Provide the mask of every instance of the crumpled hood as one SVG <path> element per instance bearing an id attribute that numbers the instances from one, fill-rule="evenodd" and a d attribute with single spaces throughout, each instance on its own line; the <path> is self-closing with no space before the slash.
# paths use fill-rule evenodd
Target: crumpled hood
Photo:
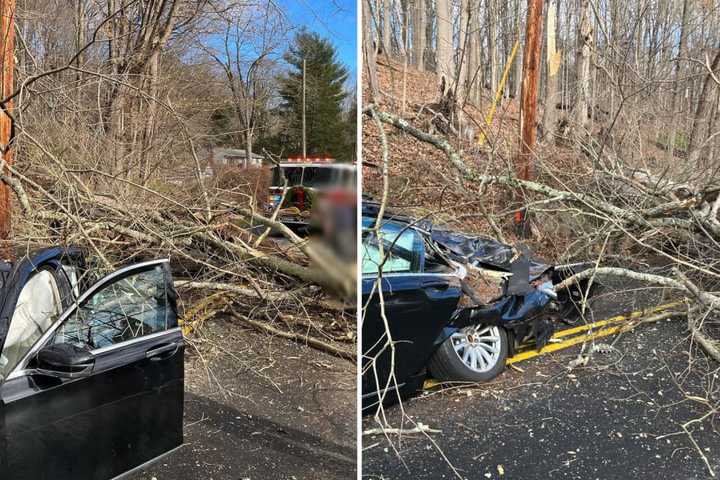
<path id="1" fill-rule="evenodd" d="M 530 254 L 521 249 L 520 256 L 517 250 L 511 246 L 494 239 L 478 235 L 472 235 L 441 228 L 428 219 L 415 220 L 404 215 L 400 215 L 386 210 L 383 218 L 396 222 L 405 223 L 424 233 L 429 240 L 442 249 L 445 254 L 458 263 L 478 267 L 488 267 L 504 271 L 511 272 L 513 263 L 524 256 L 529 260 L 529 279 L 533 280 L 553 267 L 551 265 L 532 259 Z M 364 216 L 376 217 L 379 213 L 380 207 L 379 203 L 363 198 L 362 211 Z"/>
<path id="2" fill-rule="evenodd" d="M 478 236 L 474 236 L 442 229 L 434 228 L 430 231 L 430 239 L 441 246 L 458 261 L 476 266 L 483 264 L 499 268 L 505 270 L 509 270 L 511 263 L 516 254 L 515 250 L 510 246 L 502 243 L 496 240 Z"/>
<path id="3" fill-rule="evenodd" d="M 552 268 L 552 265 L 532 259 L 529 253 L 524 251 L 519 252 L 511 246 L 490 238 L 474 235 L 470 235 L 432 227 L 429 231 L 430 238 L 434 243 L 440 246 L 456 261 L 478 267 L 489 267 L 509 272 L 513 271 L 513 264 L 520 260 L 523 256 L 527 258 L 529 265 L 529 279 L 533 280 Z"/>

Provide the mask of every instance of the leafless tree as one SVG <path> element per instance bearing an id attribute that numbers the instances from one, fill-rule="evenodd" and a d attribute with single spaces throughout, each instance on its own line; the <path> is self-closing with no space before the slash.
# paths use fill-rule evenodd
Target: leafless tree
<path id="1" fill-rule="evenodd" d="M 226 80 L 227 87 L 231 94 L 233 108 L 243 135 L 248 166 L 252 164 L 252 160 L 255 134 L 262 117 L 262 113 L 267 111 L 274 91 L 273 84 L 276 68 L 276 58 L 280 53 L 281 47 L 287 39 L 286 35 L 287 31 L 282 15 L 273 2 L 269 1 L 263 4 L 235 7 L 223 12 L 219 21 L 219 34 L 218 43 L 223 46 L 216 51 L 209 46 L 202 46 L 222 69 Z"/>

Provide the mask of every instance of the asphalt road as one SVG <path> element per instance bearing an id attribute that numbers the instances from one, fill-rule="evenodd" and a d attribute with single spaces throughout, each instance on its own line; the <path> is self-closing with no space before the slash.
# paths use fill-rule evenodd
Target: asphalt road
<path id="1" fill-rule="evenodd" d="M 131 480 L 185 480 L 350 479 L 356 476 L 354 364 L 307 347 L 242 328 L 226 320 L 204 325 L 201 337 L 195 337 L 194 346 L 188 346 L 186 357 L 185 442 L 182 447 L 149 467 L 130 476 Z"/>
<path id="2" fill-rule="evenodd" d="M 422 423 L 441 432 L 422 435 L 389 436 L 392 442 L 382 435 L 363 436 L 363 477 L 375 479 L 577 479 L 704 479 L 710 477 L 702 457 L 680 425 L 710 412 L 709 406 L 685 396 L 709 397 L 717 403 L 717 366 L 690 345 L 683 320 L 668 320 L 643 326 L 622 335 L 608 353 L 596 353 L 587 366 L 568 370 L 566 364 L 577 356 L 579 347 L 538 357 L 518 365 L 522 371 L 508 369 L 490 384 L 427 393 L 405 403 L 404 407 L 410 421 Z M 596 320 L 660 301 L 656 292 L 637 290 L 617 295 L 607 295 L 596 303 L 593 310 Z M 713 426 L 714 415 L 688 426 L 695 441 L 713 469 L 720 474 L 720 436 Z M 402 418 L 399 407 L 387 410 L 393 426 L 399 426 Z M 364 418 L 363 430 L 377 426 L 372 418 Z M 401 426 L 408 428 L 413 426 L 407 419 Z M 614 339 L 610 337 L 599 341 L 610 344 Z"/>

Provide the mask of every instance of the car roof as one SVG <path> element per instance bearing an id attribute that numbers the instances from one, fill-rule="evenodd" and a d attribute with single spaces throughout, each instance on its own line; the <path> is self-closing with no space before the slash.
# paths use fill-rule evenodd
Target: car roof
<path id="1" fill-rule="evenodd" d="M 354 170 L 356 169 L 355 165 L 347 164 L 337 164 L 315 163 L 280 163 L 279 166 L 283 168 L 296 167 L 307 167 L 324 168 L 328 168 L 342 170 Z"/>
<path id="2" fill-rule="evenodd" d="M 384 219 L 381 226 L 384 230 L 390 230 L 399 233 L 402 229 L 414 228 L 406 223 L 397 221 L 390 219 Z M 361 225 L 363 230 L 368 230 L 373 229 L 378 218 L 369 216 L 362 216 L 362 221 Z"/>

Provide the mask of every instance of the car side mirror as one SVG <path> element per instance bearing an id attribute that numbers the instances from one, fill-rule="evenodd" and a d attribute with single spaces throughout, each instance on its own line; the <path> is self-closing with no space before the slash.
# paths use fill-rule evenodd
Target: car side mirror
<path id="1" fill-rule="evenodd" d="M 36 360 L 36 367 L 39 372 L 51 376 L 63 378 L 76 378 L 85 376 L 91 372 L 95 363 L 95 358 L 88 348 L 79 346 L 72 344 L 65 343 L 63 344 L 55 344 L 44 347 L 37 353 Z"/>

